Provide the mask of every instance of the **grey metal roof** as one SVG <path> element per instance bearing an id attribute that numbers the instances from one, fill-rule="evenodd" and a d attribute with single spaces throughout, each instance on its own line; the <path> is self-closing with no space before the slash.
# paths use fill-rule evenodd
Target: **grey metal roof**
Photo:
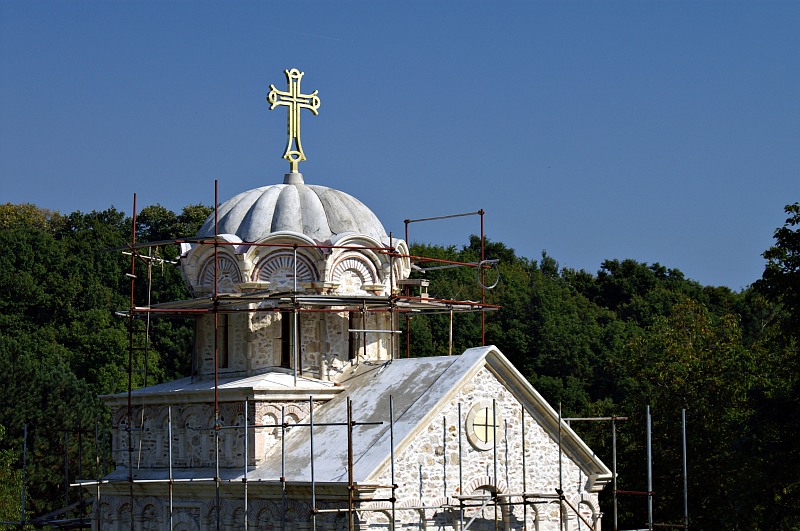
<path id="1" fill-rule="evenodd" d="M 369 423 L 379 422 L 383 424 L 356 426 L 353 430 L 354 480 L 363 483 L 390 455 L 389 396 L 394 398 L 394 438 L 396 446 L 422 423 L 425 417 L 435 410 L 438 403 L 457 387 L 459 382 L 478 368 L 487 348 L 471 349 L 460 356 L 400 359 L 380 364 L 361 364 L 350 371 L 341 382 L 347 390 L 321 406 L 314 413 L 314 424 L 347 423 L 346 399 L 352 399 L 353 421 Z M 347 426 L 318 426 L 314 426 L 314 462 L 315 482 L 347 482 Z M 310 427 L 292 428 L 286 437 L 285 448 L 286 476 L 295 481 L 311 481 Z M 281 477 L 281 452 L 275 452 L 252 475 L 253 479 Z"/>
<path id="2" fill-rule="evenodd" d="M 281 232 L 302 234 L 319 242 L 329 241 L 336 235 L 347 233 L 365 235 L 388 245 L 388 237 L 383 226 L 375 214 L 359 200 L 341 191 L 318 185 L 305 185 L 301 174 L 287 174 L 284 184 L 261 187 L 238 194 L 221 205 L 218 210 L 218 223 L 217 234 L 234 234 L 246 242 L 257 242 L 271 234 Z M 211 214 L 196 236 L 203 237 L 213 237 L 215 214 Z"/>
<path id="3" fill-rule="evenodd" d="M 314 442 L 313 461 L 315 481 L 335 483 L 347 481 L 347 426 L 321 426 L 317 424 L 346 423 L 346 399 L 352 400 L 353 421 L 383 424 L 356 426 L 353 430 L 353 477 L 355 482 L 376 481 L 373 477 L 390 458 L 389 396 L 394 397 L 394 438 L 395 452 L 399 452 L 413 437 L 417 430 L 425 427 L 452 396 L 483 367 L 487 367 L 509 390 L 555 441 L 558 433 L 558 415 L 494 345 L 467 349 L 461 356 L 400 359 L 377 365 L 362 364 L 352 369 L 341 382 L 346 390 L 316 409 L 314 413 Z M 565 453 L 583 468 L 590 480 L 590 489 L 599 490 L 611 479 L 611 472 L 568 425 L 562 423 L 562 438 Z M 301 482 L 311 480 L 311 429 L 299 425 L 288 433 L 285 440 L 285 476 Z M 281 477 L 281 452 L 276 450 L 251 474 L 255 480 Z"/>

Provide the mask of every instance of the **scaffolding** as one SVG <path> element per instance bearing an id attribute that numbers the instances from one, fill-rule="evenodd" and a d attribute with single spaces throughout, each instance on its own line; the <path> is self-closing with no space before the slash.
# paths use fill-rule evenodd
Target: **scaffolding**
<path id="1" fill-rule="evenodd" d="M 289 423 L 282 408 L 280 422 L 275 424 L 258 424 L 249 420 L 250 405 L 246 399 L 242 404 L 245 413 L 243 425 L 215 426 L 209 429 L 217 433 L 221 430 L 243 430 L 245 441 L 249 441 L 249 430 L 261 428 L 274 428 L 280 430 L 280 441 L 283 446 L 288 429 L 304 428 L 309 430 L 310 450 L 308 457 L 311 470 L 310 486 L 303 482 L 297 484 L 310 487 L 310 501 L 311 529 L 319 530 L 317 518 L 329 514 L 346 514 L 348 530 L 356 529 L 360 521 L 357 514 L 383 511 L 391 514 L 390 529 L 396 529 L 396 511 L 448 511 L 462 530 L 467 530 L 485 509 L 493 510 L 495 529 L 500 529 L 501 522 L 500 513 L 510 507 L 522 506 L 523 520 L 527 523 L 529 507 L 544 503 L 556 503 L 562 513 L 570 512 L 589 530 L 596 529 L 597 521 L 589 521 L 558 487 L 553 493 L 529 492 L 526 487 L 529 479 L 525 460 L 525 410 L 523 404 L 518 404 L 523 429 L 520 443 L 523 449 L 522 480 L 523 492 L 505 493 L 494 490 L 486 494 L 453 494 L 437 505 L 397 506 L 395 470 L 394 410 L 393 399 L 390 395 L 388 417 L 385 422 L 364 422 L 355 419 L 349 397 L 345 403 L 347 422 L 315 423 L 313 397 L 309 397 L 309 414 L 307 422 Z M 177 484 L 214 485 L 216 494 L 216 528 L 220 529 L 219 498 L 220 487 L 224 484 L 233 487 L 240 483 L 244 510 L 239 524 L 245 531 L 254 525 L 248 505 L 251 500 L 250 488 L 252 484 L 279 485 L 281 496 L 281 530 L 292 529 L 286 519 L 287 509 L 287 490 L 292 484 L 285 471 L 285 448 L 281 447 L 281 477 L 264 479 L 247 477 L 250 469 L 247 449 L 241 467 L 241 479 L 222 479 L 218 473 L 213 477 L 175 478 L 173 466 L 172 406 L 168 406 L 169 458 L 167 477 L 160 479 L 137 479 L 131 475 L 122 483 L 128 483 L 131 495 L 130 529 L 135 529 L 136 516 L 133 512 L 133 485 L 168 484 L 170 530 L 174 525 L 173 491 Z M 347 501 L 336 509 L 318 505 L 319 484 L 315 476 L 314 427 L 340 427 L 347 430 L 347 482 L 343 485 L 347 492 Z M 354 429 L 359 426 L 388 425 L 390 441 L 390 484 L 357 483 L 354 478 L 353 463 Z M 462 425 L 465 417 L 462 413 L 462 404 L 458 402 L 459 427 L 457 445 L 458 465 L 457 470 L 458 492 L 464 493 L 464 474 L 462 466 L 465 449 Z M 78 481 L 70 486 L 96 490 L 96 500 L 100 499 L 102 487 L 112 484 L 115 480 L 100 479 Z M 492 425 L 495 432 L 492 446 L 493 478 L 495 484 L 499 483 L 498 466 L 499 448 L 496 422 Z M 361 491 L 388 492 L 385 496 L 361 497 Z M 97 529 L 102 529 L 100 512 L 95 510 L 94 521 Z M 448 478 L 448 460 L 442 459 L 443 477 Z M 497 404 L 493 402 L 492 411 L 496 421 Z"/>
<path id="2" fill-rule="evenodd" d="M 390 484 L 358 484 L 353 476 L 353 440 L 355 427 L 374 424 L 355 420 L 348 396 L 345 423 L 314 423 L 314 396 L 308 397 L 308 421 L 289 424 L 282 407 L 280 423 L 264 424 L 250 419 L 251 404 L 246 400 L 242 402 L 244 425 L 226 425 L 221 421 L 219 393 L 220 315 L 244 312 L 286 312 L 292 315 L 292 374 L 295 384 L 304 377 L 299 357 L 297 318 L 303 312 L 337 312 L 388 313 L 391 326 L 387 329 L 371 329 L 367 326 L 347 329 L 349 333 L 360 334 L 364 346 L 368 334 L 389 335 L 391 360 L 398 356 L 398 317 L 420 314 L 450 314 L 450 350 L 452 354 L 452 324 L 455 312 L 481 312 L 481 345 L 485 344 L 485 313 L 499 308 L 486 303 L 486 291 L 497 285 L 497 260 L 486 260 L 484 246 L 484 211 L 405 221 L 407 242 L 409 223 L 476 215 L 480 216 L 480 262 L 467 263 L 401 254 L 393 247 L 390 233 L 390 246 L 367 249 L 389 256 L 391 261 L 405 258 L 433 265 L 417 269 L 422 272 L 453 267 L 470 267 L 476 270 L 482 294 L 479 302 L 434 298 L 421 290 L 418 297 L 410 293 L 410 287 L 421 284 L 407 283 L 404 290 L 383 295 L 350 296 L 300 292 L 297 283 L 297 253 L 302 247 L 348 250 L 348 246 L 223 241 L 216 232 L 218 208 L 214 208 L 215 230 L 214 238 L 189 238 L 158 242 L 137 242 L 137 206 L 134 194 L 130 243 L 120 250 L 130 257 L 130 302 L 127 311 L 117 313 L 128 321 L 128 382 L 125 424 L 127 447 L 122 449 L 127 463 L 127 478 L 79 480 L 69 486 L 94 491 L 94 527 L 102 529 L 99 506 L 104 490 L 112 484 L 127 485 L 130 530 L 136 529 L 135 502 L 137 485 L 167 484 L 171 530 L 174 524 L 173 496 L 176 486 L 188 483 L 213 487 L 215 502 L 215 528 L 220 529 L 221 489 L 240 483 L 244 510 L 240 525 L 247 531 L 253 524 L 248 506 L 253 483 L 279 486 L 281 502 L 281 530 L 287 529 L 287 490 L 293 484 L 282 469 L 279 477 L 264 479 L 248 477 L 250 431 L 258 429 L 280 430 L 281 462 L 285 459 L 285 436 L 288 429 L 309 429 L 311 479 L 310 486 L 311 528 L 316 531 L 319 517 L 346 514 L 348 529 L 356 529 L 362 513 L 380 512 L 389 514 L 389 529 L 396 529 L 396 511 L 417 511 L 425 518 L 429 512 L 446 512 L 453 515 L 459 529 L 466 530 L 487 510 L 493 513 L 494 529 L 500 529 L 503 515 L 513 507 L 521 507 L 524 522 L 528 521 L 532 508 L 541 504 L 557 504 L 563 523 L 567 512 L 588 529 L 595 530 L 599 520 L 590 520 L 566 498 L 561 484 L 552 492 L 529 492 L 526 457 L 525 410 L 521 402 L 522 491 L 512 493 L 499 492 L 496 488 L 483 494 L 465 494 L 462 461 L 464 449 L 462 404 L 458 402 L 458 494 L 445 495 L 437 504 L 397 507 L 395 474 L 394 405 L 390 396 L 388 417 L 382 422 L 388 426 L 390 437 Z M 144 352 L 143 378 L 146 387 L 151 316 L 170 317 L 196 317 L 212 314 L 214 326 L 214 362 L 213 425 L 208 429 L 213 433 L 215 463 L 213 475 L 189 479 L 176 477 L 174 473 L 172 405 L 167 405 L 168 459 L 166 477 L 142 479 L 133 475 L 141 463 L 144 437 L 134 446 L 135 434 L 145 431 L 145 404 L 134 404 L 134 358 L 139 349 Z M 287 292 L 220 293 L 218 271 L 220 248 L 231 245 L 286 248 L 293 252 L 294 288 Z M 214 260 L 212 296 L 155 305 L 149 300 L 153 263 L 165 263 L 151 249 L 182 243 L 213 246 Z M 340 426 L 347 430 L 348 456 L 346 498 L 335 507 L 318 499 L 319 486 L 314 473 L 314 426 Z M 242 430 L 245 447 L 241 479 L 224 479 L 220 470 L 220 436 L 225 430 Z M 495 486 L 498 482 L 498 448 L 496 404 L 492 403 L 492 479 Z M 147 302 L 143 305 L 136 304 L 137 265 L 141 260 L 147 267 Z M 144 345 L 137 345 L 138 327 L 144 321 Z M 82 517 L 71 526 L 84 527 L 89 521 Z M 447 479 L 448 461 L 444 451 L 443 476 Z M 494 280 L 486 282 L 486 271 L 494 271 Z M 406 335 L 406 356 L 410 355 L 410 336 Z M 60 514 L 68 514 L 70 503 L 66 503 Z M 96 441 L 98 463 L 102 454 Z M 559 465 L 562 447 L 558 436 Z M 215 181 L 215 206 L 219 204 Z M 390 277 L 389 286 L 395 286 L 395 279 Z M 389 267 L 389 275 L 394 275 L 394 267 Z M 559 436 L 563 423 L 559 417 Z M 106 441 L 96 433 L 96 440 Z M 86 504 L 82 493 L 80 504 Z M 363 245 L 352 249 L 364 250 Z"/>

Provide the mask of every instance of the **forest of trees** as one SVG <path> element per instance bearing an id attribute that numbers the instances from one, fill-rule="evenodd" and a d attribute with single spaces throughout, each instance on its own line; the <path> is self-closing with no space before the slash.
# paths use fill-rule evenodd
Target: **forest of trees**
<path id="1" fill-rule="evenodd" d="M 646 490 L 645 406 L 652 407 L 655 513 L 657 522 L 683 522 L 683 494 L 680 411 L 687 409 L 688 467 L 690 528 L 700 530 L 800 530 L 800 202 L 786 206 L 786 224 L 775 231 L 773 246 L 764 251 L 764 276 L 742 292 L 693 282 L 676 269 L 628 260 L 606 259 L 595 273 L 560 267 L 555 257 L 523 258 L 499 241 L 486 242 L 486 258 L 499 259 L 500 283 L 487 293 L 487 301 L 502 308 L 486 315 L 486 341 L 497 346 L 548 400 L 561 406 L 565 416 L 626 416 L 631 420 L 617 423 L 619 489 Z M 114 313 L 129 308 L 131 258 L 116 250 L 130 240 L 131 219 L 117 209 L 65 215 L 28 205 L 0 204 L 0 428 L 0 521 L 20 521 L 21 485 L 25 482 L 27 519 L 77 501 L 78 491 L 66 487 L 71 480 L 101 476 L 112 458 L 104 438 L 109 418 L 97 396 L 128 389 L 128 322 Z M 135 350 L 133 385 L 151 384 L 185 375 L 190 367 L 192 323 L 185 319 L 154 320 L 148 350 Z M 138 214 L 138 241 L 161 241 L 194 235 L 211 209 L 191 204 L 178 214 L 155 204 Z M 413 356 L 447 355 L 450 322 L 446 314 L 411 319 L 408 332 Z M 156 248 L 166 262 L 153 265 L 152 303 L 189 297 L 176 265 L 177 245 Z M 480 300 L 474 268 L 429 271 L 432 297 Z M 411 254 L 469 262 L 478 261 L 481 241 L 474 236 L 460 248 L 413 244 Z M 611 462 L 611 427 L 603 422 L 572 425 L 609 466 Z M 464 314 L 454 319 L 455 353 L 480 343 L 480 314 Z M 620 528 L 642 527 L 646 519 L 646 498 L 620 496 Z M 605 527 L 611 529 L 609 488 L 604 495 Z M 147 283 L 139 282 L 137 297 L 143 300 Z M 135 330 L 134 342 L 144 343 L 143 330 Z M 137 276 L 149 274 L 139 262 Z M 24 478 L 23 445 L 28 446 Z M 65 450 L 70 467 L 65 478 Z"/>

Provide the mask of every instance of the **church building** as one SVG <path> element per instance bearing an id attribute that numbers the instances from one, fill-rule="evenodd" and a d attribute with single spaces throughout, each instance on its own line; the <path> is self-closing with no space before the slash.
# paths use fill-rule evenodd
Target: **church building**
<path id="1" fill-rule="evenodd" d="M 194 317 L 196 325 L 192 374 L 185 378 L 102 398 L 112 412 L 115 470 L 95 485 L 93 530 L 330 530 L 399 529 L 572 531 L 601 529 L 598 496 L 613 474 L 495 346 L 477 346 L 454 356 L 414 358 L 404 355 L 400 323 L 409 314 L 487 311 L 482 302 L 440 300 L 428 295 L 427 280 L 411 277 L 413 266 L 407 242 L 388 235 L 377 215 L 357 199 L 300 173 L 298 166 L 305 158 L 298 129 L 302 109 L 317 114 L 321 102 L 317 93 L 301 93 L 302 72 L 287 69 L 288 90 L 269 89 L 269 108 L 287 107 L 289 118 L 285 157 L 291 170 L 274 184 L 246 191 L 218 205 L 196 236 L 182 244 L 179 266 L 193 298 L 131 309 L 132 315 Z"/>

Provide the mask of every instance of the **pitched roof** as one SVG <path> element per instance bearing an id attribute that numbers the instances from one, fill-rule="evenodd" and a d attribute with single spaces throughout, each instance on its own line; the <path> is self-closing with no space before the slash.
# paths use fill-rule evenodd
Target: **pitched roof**
<path id="1" fill-rule="evenodd" d="M 346 400 L 352 400 L 353 420 L 358 423 L 353 429 L 353 478 L 356 483 L 368 483 L 376 480 L 375 476 L 391 457 L 389 411 L 390 396 L 393 402 L 394 422 L 392 427 L 396 455 L 406 447 L 420 430 L 425 428 L 448 400 L 482 368 L 487 367 L 509 390 L 554 440 L 558 433 L 558 415 L 495 346 L 469 348 L 461 356 L 402 359 L 378 364 L 362 364 L 352 367 L 341 382 L 346 390 L 317 408 L 313 415 L 313 453 L 311 429 L 301 426 L 290 429 L 285 438 L 284 451 L 285 476 L 296 481 L 311 481 L 312 462 L 315 481 L 323 483 L 347 482 L 348 437 Z M 590 489 L 599 490 L 611 479 L 611 473 L 569 426 L 562 423 L 562 445 L 565 453 L 581 467 L 590 479 Z M 277 447 L 249 477 L 253 479 L 273 479 L 281 476 L 281 450 Z"/>

